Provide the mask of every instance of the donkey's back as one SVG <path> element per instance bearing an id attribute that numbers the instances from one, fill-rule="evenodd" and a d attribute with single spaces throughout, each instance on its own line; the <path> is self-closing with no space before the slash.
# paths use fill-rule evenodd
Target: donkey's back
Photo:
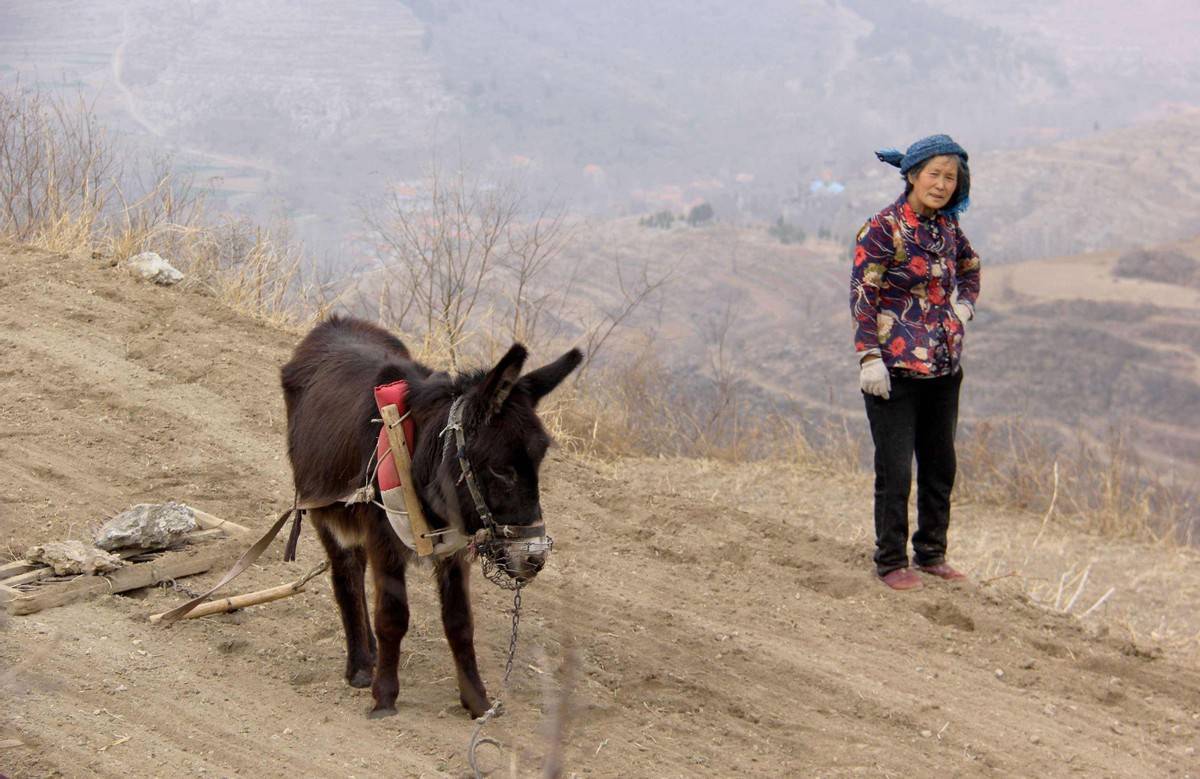
<path id="1" fill-rule="evenodd" d="M 378 431 L 370 422 L 377 414 L 373 391 L 377 385 L 416 375 L 428 375 L 428 371 L 414 363 L 404 343 L 384 329 L 365 321 L 334 316 L 314 328 L 297 347 L 291 360 L 280 370 L 288 424 L 288 451 L 298 495 L 306 500 L 337 499 L 358 485 Z"/>

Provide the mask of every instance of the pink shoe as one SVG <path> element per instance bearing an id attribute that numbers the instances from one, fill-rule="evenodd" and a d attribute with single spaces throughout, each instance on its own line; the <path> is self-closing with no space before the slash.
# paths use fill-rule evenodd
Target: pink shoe
<path id="1" fill-rule="evenodd" d="M 948 581 L 967 579 L 966 575 L 952 567 L 947 563 L 943 562 L 930 566 L 917 566 L 918 570 L 924 573 L 935 576 Z"/>
<path id="2" fill-rule="evenodd" d="M 880 577 L 881 581 L 894 590 L 902 590 L 917 589 L 921 588 L 923 584 L 919 577 L 907 567 L 894 570 Z"/>

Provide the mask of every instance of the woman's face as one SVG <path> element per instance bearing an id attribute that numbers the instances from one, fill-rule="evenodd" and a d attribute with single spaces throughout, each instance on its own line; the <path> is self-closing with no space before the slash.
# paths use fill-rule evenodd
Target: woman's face
<path id="1" fill-rule="evenodd" d="M 958 175 L 958 158 L 953 155 L 942 155 L 931 158 L 918 173 L 910 173 L 908 178 L 913 187 L 909 195 L 909 203 L 915 209 L 928 216 L 945 207 L 950 201 L 957 187 Z"/>

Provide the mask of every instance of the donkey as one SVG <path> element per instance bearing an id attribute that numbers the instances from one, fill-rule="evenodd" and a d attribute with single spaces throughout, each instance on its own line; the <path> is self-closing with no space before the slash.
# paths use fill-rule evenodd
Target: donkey
<path id="1" fill-rule="evenodd" d="M 373 388 L 399 380 L 409 382 L 407 405 L 415 434 L 411 477 L 433 534 L 452 527 L 471 537 L 486 526 L 506 531 L 499 536 L 539 536 L 541 520 L 538 474 L 551 440 L 535 412 L 536 405 L 579 365 L 582 353 L 573 349 L 548 365 L 521 376 L 527 349 L 515 343 L 492 369 L 453 377 L 415 362 L 403 343 L 385 330 L 359 319 L 333 317 L 315 327 L 300 343 L 280 374 L 287 412 L 288 448 L 299 506 L 304 507 L 330 560 L 333 591 L 341 613 L 347 648 L 345 678 L 352 687 L 371 686 L 374 702 L 372 718 L 395 713 L 400 645 L 409 625 L 405 572 L 414 555 L 398 538 L 377 501 L 345 503 L 344 499 L 367 481 L 379 431 Z M 477 667 L 468 585 L 469 551 L 464 549 L 434 560 L 444 631 L 456 665 L 461 705 L 477 718 L 491 706 Z M 519 583 L 531 580 L 544 565 L 548 545 L 512 543 L 502 554 L 503 566 Z M 375 586 L 374 636 L 367 610 L 364 574 L 369 561 Z M 461 426 L 458 442 L 444 441 L 442 433 L 453 425 L 451 410 Z"/>

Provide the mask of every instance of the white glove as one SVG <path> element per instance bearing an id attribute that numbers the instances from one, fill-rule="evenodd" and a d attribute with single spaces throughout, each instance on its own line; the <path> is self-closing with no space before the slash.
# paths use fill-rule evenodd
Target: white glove
<path id="1" fill-rule="evenodd" d="M 887 368 L 882 359 L 877 358 L 864 361 L 860 367 L 860 388 L 865 393 L 888 399 L 890 394 L 890 376 Z"/>
<path id="2" fill-rule="evenodd" d="M 953 308 L 960 321 L 964 323 L 973 319 L 973 309 L 968 303 L 960 301 L 953 302 Z"/>

